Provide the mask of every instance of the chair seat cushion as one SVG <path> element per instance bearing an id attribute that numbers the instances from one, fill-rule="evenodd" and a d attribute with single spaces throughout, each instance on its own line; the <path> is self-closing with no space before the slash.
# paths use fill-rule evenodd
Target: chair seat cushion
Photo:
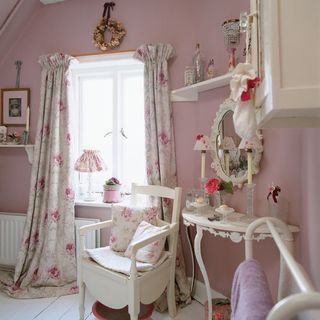
<path id="1" fill-rule="evenodd" d="M 157 262 L 160 257 L 164 247 L 166 237 L 164 237 L 147 245 L 139 249 L 136 254 L 136 260 L 139 261 L 154 264 Z M 140 241 L 157 234 L 161 231 L 165 230 L 169 228 L 169 226 L 165 226 L 161 227 L 154 226 L 149 223 L 143 220 L 139 225 L 127 249 L 124 254 L 126 257 L 131 258 L 132 252 L 132 245 L 136 242 Z"/>
<path id="2" fill-rule="evenodd" d="M 124 206 L 118 205 L 120 206 L 112 206 L 112 215 L 113 225 L 111 229 L 110 240 L 109 244 L 113 250 L 118 251 L 124 252 L 127 248 L 137 228 L 141 221 L 146 221 L 152 224 L 156 224 L 157 219 L 157 215 L 158 207 L 142 207 Z"/>
<path id="3" fill-rule="evenodd" d="M 123 253 L 113 251 L 110 246 L 100 248 L 92 249 L 87 249 L 86 251 L 91 258 L 100 265 L 108 269 L 128 275 L 130 274 L 131 263 L 131 259 L 125 257 Z M 157 267 L 165 261 L 169 257 L 169 253 L 166 251 L 162 253 L 160 258 L 156 264 L 147 263 L 141 262 L 136 261 L 137 271 L 142 272 L 149 271 Z"/>

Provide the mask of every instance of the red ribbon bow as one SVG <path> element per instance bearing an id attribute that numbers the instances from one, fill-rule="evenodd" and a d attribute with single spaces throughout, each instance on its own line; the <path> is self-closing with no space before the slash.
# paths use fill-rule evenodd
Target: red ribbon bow
<path id="1" fill-rule="evenodd" d="M 254 88 L 256 85 L 260 80 L 260 79 L 261 78 L 257 77 L 253 79 L 248 79 L 247 82 L 247 90 L 244 90 L 241 95 L 240 99 L 242 100 L 240 101 L 246 101 L 250 100 L 251 96 L 250 93 L 250 89 Z"/>

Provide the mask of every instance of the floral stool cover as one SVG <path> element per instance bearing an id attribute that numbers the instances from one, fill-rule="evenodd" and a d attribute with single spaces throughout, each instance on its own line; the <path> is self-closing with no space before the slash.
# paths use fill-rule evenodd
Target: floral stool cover
<path id="1" fill-rule="evenodd" d="M 212 299 L 212 320 L 230 320 L 231 318 L 231 311 L 230 300 L 228 299 Z M 205 304 L 205 320 L 209 319 L 208 318 L 208 301 L 206 301 Z"/>

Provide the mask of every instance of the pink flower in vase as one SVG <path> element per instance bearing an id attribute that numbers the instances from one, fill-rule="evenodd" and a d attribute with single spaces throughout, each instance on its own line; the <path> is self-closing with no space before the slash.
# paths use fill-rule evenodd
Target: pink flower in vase
<path id="1" fill-rule="evenodd" d="M 267 199 L 268 201 L 271 195 L 273 200 L 276 204 L 278 202 L 279 192 L 281 192 L 281 188 L 277 185 L 276 186 L 272 183 L 271 187 L 270 185 L 269 188 L 269 192 L 267 196 Z"/>
<path id="2" fill-rule="evenodd" d="M 212 178 L 214 179 L 210 179 L 206 182 L 205 187 L 205 189 L 206 193 L 211 194 L 212 194 L 218 190 L 219 190 L 220 182 L 220 180 L 216 178 Z"/>

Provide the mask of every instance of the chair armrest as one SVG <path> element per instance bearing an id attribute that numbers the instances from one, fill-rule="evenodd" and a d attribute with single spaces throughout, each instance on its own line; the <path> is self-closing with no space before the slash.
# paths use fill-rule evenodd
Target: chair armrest
<path id="1" fill-rule="evenodd" d="M 91 231 L 98 230 L 104 228 L 111 227 L 112 225 L 112 220 L 109 220 L 105 221 L 88 225 L 80 227 L 79 230 L 79 235 L 81 236 L 86 234 Z"/>
<path id="2" fill-rule="evenodd" d="M 152 236 L 142 240 L 135 242 L 132 243 L 132 256 L 135 256 L 137 251 L 138 250 L 143 247 L 144 247 L 149 244 L 160 239 L 168 236 L 169 235 L 174 234 L 174 232 L 178 232 L 178 226 L 175 222 L 174 224 L 169 225 L 169 228 L 159 232 L 158 234 Z"/>

